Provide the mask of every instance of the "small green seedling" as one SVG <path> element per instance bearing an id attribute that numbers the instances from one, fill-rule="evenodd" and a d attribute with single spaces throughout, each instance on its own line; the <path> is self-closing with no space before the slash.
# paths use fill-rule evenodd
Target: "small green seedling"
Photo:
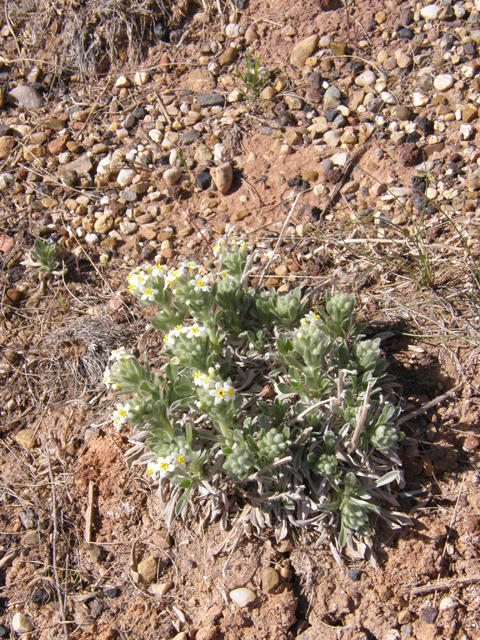
<path id="1" fill-rule="evenodd" d="M 246 90 L 243 93 L 244 97 L 247 98 L 257 99 L 259 96 L 262 89 L 270 80 L 270 72 L 264 73 L 261 68 L 259 55 L 252 61 L 251 55 L 247 55 L 246 57 L 247 71 L 243 75 L 237 66 L 237 76 L 243 81 Z"/>
<path id="2" fill-rule="evenodd" d="M 59 259 L 59 250 L 56 244 L 51 241 L 44 241 L 40 239 L 37 239 L 34 244 L 34 248 L 31 253 L 32 261 L 38 263 L 33 273 L 52 273 L 58 269 L 60 265 Z"/>

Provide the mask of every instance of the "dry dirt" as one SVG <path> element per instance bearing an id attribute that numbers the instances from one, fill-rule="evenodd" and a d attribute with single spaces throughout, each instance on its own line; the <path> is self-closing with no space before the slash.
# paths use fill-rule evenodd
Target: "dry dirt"
<path id="1" fill-rule="evenodd" d="M 140 467 L 127 465 L 128 436 L 112 429 L 109 417 L 116 398 L 103 389 L 94 360 L 103 363 L 113 343 L 146 352 L 155 367 L 160 339 L 146 327 L 147 314 L 127 294 L 123 282 L 131 264 L 143 263 L 143 246 L 136 235 L 117 247 L 105 269 L 95 260 L 79 259 L 68 277 L 65 307 L 56 288 L 39 298 L 28 293 L 16 311 L 3 307 L 2 357 L 12 363 L 14 373 L 1 383 L 2 399 L 0 449 L 0 622 L 10 628 L 16 610 L 28 615 L 36 628 L 30 637 L 48 640 L 65 636 L 58 599 L 60 590 L 70 639 L 170 639 L 175 637 L 202 640 L 387 640 L 480 639 L 480 458 L 474 437 L 480 437 L 479 413 L 478 318 L 467 314 L 463 297 L 450 297 L 462 275 L 455 266 L 441 270 L 440 291 L 398 285 L 382 255 L 376 266 L 342 247 L 339 236 L 351 210 L 342 200 L 323 225 L 286 245 L 280 257 L 290 265 L 291 282 L 314 287 L 351 287 L 357 295 L 361 320 L 369 322 L 372 333 L 391 331 L 393 335 L 384 342 L 386 357 L 405 400 L 404 416 L 457 387 L 439 403 L 402 424 L 407 437 L 400 447 L 408 496 L 401 499 L 401 509 L 413 517 L 413 527 L 393 531 L 378 521 L 373 538 L 378 567 L 345 556 L 340 568 L 326 546 L 319 546 L 310 532 L 291 530 L 288 550 L 276 543 L 274 536 L 249 529 L 239 543 L 219 552 L 229 533 L 216 522 L 175 521 L 170 531 L 166 530 L 161 501 Z M 238 179 L 227 199 L 225 210 L 209 220 L 199 217 L 194 224 L 218 239 L 235 211 L 250 208 L 254 213 L 235 225 L 253 239 L 268 242 L 279 232 L 291 205 L 281 206 L 290 188 L 278 177 L 281 172 L 287 181 L 318 165 L 322 158 L 311 145 L 301 146 L 288 158 L 270 153 L 272 139 L 258 133 L 262 111 L 253 102 L 249 119 L 223 140 L 255 157 L 246 167 L 247 185 Z M 292 43 L 317 31 L 321 36 L 332 32 L 345 41 L 358 36 L 348 29 L 343 8 L 320 13 L 316 3 L 263 2 L 252 1 L 242 13 L 244 24 L 256 23 L 261 37 L 256 51 L 265 67 L 284 69 Z M 361 166 L 375 165 L 375 180 L 363 173 L 362 186 L 368 188 L 394 174 L 408 182 L 415 171 L 400 164 L 398 148 L 390 149 L 381 161 L 374 152 L 383 142 L 376 138 L 365 150 Z M 11 270 L 32 243 L 33 220 L 6 233 L 15 234 L 15 253 L 3 258 L 3 270 Z M 149 587 L 136 583 L 130 568 L 151 555 L 158 560 L 157 574 Z M 359 33 L 385 2 L 357 0 L 353 11 Z M 186 238 L 176 245 L 177 254 L 204 260 L 210 256 L 208 245 Z M 310 191 L 294 215 L 294 225 L 308 225 L 319 199 Z M 258 600 L 242 610 L 229 600 L 228 592 L 242 586 L 255 590 Z M 262 591 L 262 570 L 274 566 L 283 578 L 274 594 Z M 194 25 L 184 43 L 206 41 L 221 25 Z M 91 352 L 92 318 L 105 322 L 105 342 Z M 293 38 L 267 26 L 282 24 L 287 11 L 297 35 Z M 165 83 L 180 88 L 187 68 L 179 63 Z M 157 65 L 164 48 L 151 47 L 142 67 Z M 178 211 L 163 221 L 181 228 L 188 223 Z M 382 29 L 396 29 L 398 10 L 389 12 Z M 134 69 L 119 65 L 104 82 Z M 379 33 L 370 34 L 373 52 L 382 45 Z M 86 543 L 87 514 L 92 515 L 90 544 Z M 64 331 L 80 320 L 75 338 Z M 272 273 L 268 286 L 278 286 L 281 280 Z M 13 398 L 15 409 L 6 409 Z"/>

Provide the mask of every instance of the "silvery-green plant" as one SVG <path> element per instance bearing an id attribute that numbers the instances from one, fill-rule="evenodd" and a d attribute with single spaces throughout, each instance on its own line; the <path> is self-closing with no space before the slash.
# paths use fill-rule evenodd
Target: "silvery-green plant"
<path id="1" fill-rule="evenodd" d="M 395 504 L 391 485 L 401 483 L 400 461 L 394 450 L 403 435 L 394 425 L 400 410 L 392 403 L 379 340 L 365 339 L 365 326 L 355 323 L 355 296 L 343 293 L 327 294 L 325 308 L 307 310 L 298 288 L 284 295 L 248 286 L 250 245 L 236 238 L 225 238 L 213 248 L 219 268 L 210 271 L 191 261 L 168 271 L 161 265 L 145 265 L 134 270 L 128 278 L 128 290 L 144 305 L 158 308 L 151 325 L 163 332 L 165 365 L 153 372 L 145 356 L 142 362 L 122 348 L 113 351 L 104 382 L 129 400 L 118 404 L 112 420 L 118 430 L 128 423 L 145 433 L 145 447 L 151 452 L 146 472 L 164 488 L 167 482 L 176 513 L 185 516 L 193 499 L 214 500 L 218 514 L 219 497 L 228 487 L 262 513 L 262 523 L 274 526 L 279 537 L 285 534 L 287 524 L 312 526 L 325 537 L 332 536 L 339 551 L 347 544 L 358 551 L 354 537 L 368 540 L 372 514 L 398 526 L 406 518 L 383 507 L 382 500 Z M 261 528 L 258 517 L 253 524 Z"/>

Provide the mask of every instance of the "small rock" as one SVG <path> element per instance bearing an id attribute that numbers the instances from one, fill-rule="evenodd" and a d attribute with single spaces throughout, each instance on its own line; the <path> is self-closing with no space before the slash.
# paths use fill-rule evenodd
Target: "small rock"
<path id="1" fill-rule="evenodd" d="M 196 640 L 216 640 L 219 636 L 219 628 L 215 625 L 211 624 L 198 629 L 195 636 Z"/>
<path id="2" fill-rule="evenodd" d="M 225 103 L 225 98 L 219 93 L 200 93 L 197 97 L 197 104 L 202 107 L 215 106 L 223 106 Z"/>
<path id="3" fill-rule="evenodd" d="M 412 109 L 410 107 L 406 106 L 399 106 L 397 107 L 396 108 L 396 115 L 398 119 L 403 121 L 407 121 L 411 119 L 413 115 Z"/>
<path id="4" fill-rule="evenodd" d="M 104 590 L 104 595 L 109 598 L 115 598 L 119 596 L 120 594 L 120 590 L 114 587 L 111 587 Z"/>
<path id="5" fill-rule="evenodd" d="M 420 12 L 421 17 L 425 20 L 429 21 L 433 21 L 437 19 L 441 11 L 441 6 L 435 4 L 431 4 L 422 8 Z"/>
<path id="6" fill-rule="evenodd" d="M 10 635 L 10 629 L 6 626 L 2 624 L 0 624 L 0 638 L 8 638 Z"/>
<path id="7" fill-rule="evenodd" d="M 468 106 L 463 109 L 462 110 L 462 120 L 466 122 L 470 122 L 478 117 L 478 111 L 475 107 L 471 106 Z"/>
<path id="8" fill-rule="evenodd" d="M 366 70 L 358 76 L 355 80 L 356 85 L 361 87 L 365 87 L 373 85 L 377 80 L 376 76 L 374 72 L 370 70 Z"/>
<path id="9" fill-rule="evenodd" d="M 411 40 L 414 38 L 415 34 L 411 29 L 405 27 L 401 27 L 403 28 L 398 29 L 397 33 L 399 38 L 404 39 Z"/>
<path id="10" fill-rule="evenodd" d="M 146 587 L 156 580 L 158 568 L 158 558 L 152 555 L 147 557 L 138 564 L 138 568 L 137 570 L 141 581 Z"/>
<path id="11" fill-rule="evenodd" d="M 357 581 L 361 580 L 362 570 L 358 569 L 349 569 L 348 573 L 348 577 L 353 581 Z"/>
<path id="12" fill-rule="evenodd" d="M 197 183 L 198 187 L 202 190 L 206 190 L 210 188 L 211 184 L 211 176 L 209 170 L 204 170 L 206 171 L 203 171 L 197 175 Z"/>
<path id="13" fill-rule="evenodd" d="M 182 143 L 186 145 L 192 144 L 198 140 L 201 136 L 201 132 L 196 130 L 191 130 L 182 134 Z"/>
<path id="14" fill-rule="evenodd" d="M 8 93 L 7 96 L 12 99 L 20 105 L 33 110 L 41 109 L 44 105 L 44 100 L 41 94 L 31 87 L 24 85 L 15 88 Z"/>
<path id="15" fill-rule="evenodd" d="M 186 85 L 188 89 L 195 92 L 208 91 L 214 89 L 216 85 L 216 81 L 214 75 L 208 69 L 204 68 L 201 68 L 192 70 L 186 79 Z"/>
<path id="16" fill-rule="evenodd" d="M 271 593 L 274 592 L 280 583 L 280 577 L 278 573 L 275 569 L 271 567 L 263 568 L 262 575 L 262 590 L 267 593 Z M 275 270 L 275 274 L 282 276 L 287 274 L 288 270 L 286 265 L 282 265 Z M 282 268 L 283 273 L 277 273 L 277 271 Z"/>
<path id="17" fill-rule="evenodd" d="M 421 153 L 417 146 L 413 143 L 406 143 L 401 146 L 400 151 L 400 159 L 404 166 L 410 166 L 416 163 L 420 159 Z"/>
<path id="18" fill-rule="evenodd" d="M 453 598 L 449 597 L 445 597 L 440 601 L 439 605 L 439 609 L 440 611 L 444 611 L 454 609 L 458 606 L 456 602 Z"/>
<path id="19" fill-rule="evenodd" d="M 85 175 L 90 172 L 93 167 L 92 161 L 89 156 L 85 154 L 81 156 L 73 161 L 66 164 L 61 167 L 61 172 L 64 176 L 67 171 L 76 171 L 77 175 L 81 177 Z"/>
<path id="20" fill-rule="evenodd" d="M 404 69 L 405 69 L 411 66 L 413 62 L 412 58 L 405 53 L 401 52 L 396 58 L 396 61 L 399 68 Z"/>
<path id="21" fill-rule="evenodd" d="M 260 93 L 260 99 L 265 100 L 272 100 L 273 98 L 276 94 L 277 93 L 274 87 L 270 86 L 266 86 Z"/>
<path id="22" fill-rule="evenodd" d="M 235 212 L 234 217 L 235 220 L 239 220 L 240 221 L 251 215 L 251 211 L 245 210 L 241 210 L 243 211 L 239 211 Z"/>
<path id="23" fill-rule="evenodd" d="M 325 91 L 323 103 L 325 108 L 336 109 L 341 103 L 341 92 L 337 87 L 331 86 Z"/>
<path id="24" fill-rule="evenodd" d="M 218 61 L 221 66 L 227 66 L 234 62 L 239 57 L 239 51 L 235 48 L 229 45 L 219 58 Z"/>
<path id="25" fill-rule="evenodd" d="M 12 627 L 15 632 L 20 635 L 29 633 L 33 631 L 34 627 L 30 619 L 24 614 L 18 611 L 14 616 L 12 620 Z"/>
<path id="26" fill-rule="evenodd" d="M 332 41 L 330 44 L 330 48 L 334 56 L 343 56 L 347 53 L 349 49 L 349 45 L 347 43 L 340 41 Z"/>
<path id="27" fill-rule="evenodd" d="M 294 110 L 300 110 L 302 109 L 304 105 L 304 101 L 300 98 L 298 96 L 290 95 L 285 95 L 284 100 L 289 109 Z"/>
<path id="28" fill-rule="evenodd" d="M 450 74 L 439 74 L 435 79 L 433 84 L 435 89 L 439 91 L 447 91 L 453 86 L 454 82 L 454 77 Z"/>
<path id="29" fill-rule="evenodd" d="M 250 589 L 246 588 L 239 588 L 230 592 L 230 597 L 232 601 L 240 607 L 244 607 L 254 602 L 257 597 L 254 591 Z"/>
<path id="30" fill-rule="evenodd" d="M 470 451 L 474 451 L 476 449 L 480 446 L 480 440 L 477 438 L 473 436 L 469 436 L 465 439 L 464 444 L 464 449 L 465 449 L 470 452 Z"/>
<path id="31" fill-rule="evenodd" d="M 437 608 L 435 607 L 428 607 L 424 609 L 423 609 L 420 614 L 420 619 L 424 622 L 428 624 L 434 624 L 439 612 Z"/>
<path id="32" fill-rule="evenodd" d="M 133 179 L 136 175 L 136 171 L 132 169 L 126 168 L 121 170 L 118 174 L 117 178 L 117 182 L 120 187 L 125 187 L 131 184 Z"/>
<path id="33" fill-rule="evenodd" d="M 315 34 L 301 41 L 295 45 L 292 51 L 290 60 L 292 65 L 298 68 L 303 67 L 306 61 L 315 51 L 317 47 L 319 40 L 318 34 Z"/>
<path id="34" fill-rule="evenodd" d="M 222 194 L 226 194 L 230 188 L 233 180 L 233 172 L 232 167 L 230 163 L 225 163 L 217 167 L 213 168 L 209 171 L 218 189 Z"/>
<path id="35" fill-rule="evenodd" d="M 134 83 L 138 86 L 143 86 L 149 81 L 150 77 L 149 73 L 145 71 L 140 71 L 135 73 L 134 79 Z"/>
<path id="36" fill-rule="evenodd" d="M 173 167 L 170 169 L 168 169 L 164 172 L 163 177 L 168 186 L 172 186 L 174 184 L 179 180 L 183 173 L 181 169 L 177 167 Z"/>
<path id="37" fill-rule="evenodd" d="M 94 227 L 95 232 L 101 234 L 105 234 L 109 232 L 113 227 L 114 221 L 113 217 L 111 213 L 106 214 L 102 215 L 96 220 Z"/>
<path id="38" fill-rule="evenodd" d="M 130 82 L 126 76 L 122 75 L 117 80 L 115 84 L 116 87 L 121 88 L 127 88 L 130 86 Z"/>
<path id="39" fill-rule="evenodd" d="M 173 588 L 174 584 L 173 582 L 164 582 L 166 583 L 161 583 L 155 584 L 150 587 L 150 592 L 161 597 L 165 596 L 169 591 Z"/>
<path id="40" fill-rule="evenodd" d="M 176 256 L 176 252 L 175 249 L 169 248 L 165 248 L 167 249 L 163 249 L 161 254 L 166 260 L 172 259 Z"/>
<path id="41" fill-rule="evenodd" d="M 17 141 L 14 137 L 10 136 L 0 136 L 0 159 L 7 159 L 11 154 L 17 143 Z"/>
<path id="42" fill-rule="evenodd" d="M 4 174 L 0 174 L 0 191 L 6 190 L 7 189 L 11 187 L 15 182 L 15 176 L 9 173 L 2 173 Z"/>

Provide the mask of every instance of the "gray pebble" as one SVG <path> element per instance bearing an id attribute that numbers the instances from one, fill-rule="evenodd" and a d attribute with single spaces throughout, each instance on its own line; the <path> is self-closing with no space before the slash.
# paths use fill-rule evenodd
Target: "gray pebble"
<path id="1" fill-rule="evenodd" d="M 334 167 L 334 166 L 333 162 L 329 159 L 326 159 L 322 161 L 321 166 L 324 171 L 329 171 L 333 169 Z"/>
<path id="2" fill-rule="evenodd" d="M 384 156 L 385 155 L 383 150 L 379 148 L 375 150 L 375 154 L 377 159 L 382 159 Z"/>
<path id="3" fill-rule="evenodd" d="M 219 105 L 223 106 L 225 102 L 225 98 L 219 93 L 204 93 L 197 96 L 197 101 L 198 105 L 202 107 L 211 106 L 215 106 Z"/>
<path id="4" fill-rule="evenodd" d="M 336 128 L 342 128 L 347 124 L 347 120 L 346 119 L 342 114 L 340 114 L 334 119 L 333 124 L 334 124 Z"/>
<path id="5" fill-rule="evenodd" d="M 433 77 L 429 74 L 422 74 L 419 80 L 419 84 L 421 88 L 425 91 L 431 91 L 433 88 Z"/>
<path id="6" fill-rule="evenodd" d="M 191 144 L 198 140 L 201 136 L 200 132 L 196 130 L 192 130 L 185 132 L 182 136 L 182 143 L 185 144 Z"/>

